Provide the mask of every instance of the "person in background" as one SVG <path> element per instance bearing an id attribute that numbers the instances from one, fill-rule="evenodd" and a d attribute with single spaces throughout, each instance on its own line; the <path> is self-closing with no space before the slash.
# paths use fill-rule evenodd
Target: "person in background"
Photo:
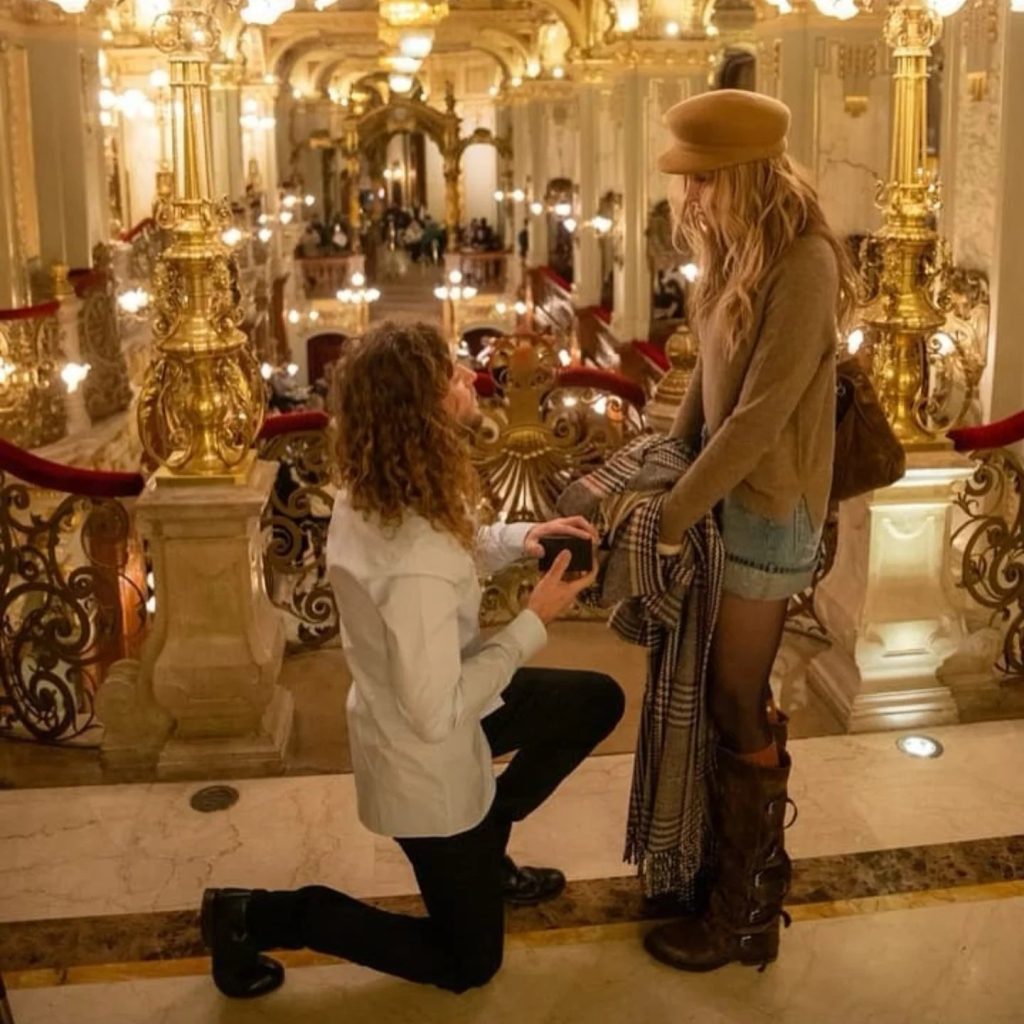
<path id="1" fill-rule="evenodd" d="M 394 837 L 414 869 L 428 917 L 389 913 L 319 884 L 292 891 L 207 889 L 201 911 L 202 935 L 211 950 L 214 982 L 229 997 L 256 996 L 275 989 L 283 982 L 284 969 L 263 950 L 308 947 L 407 979 L 458 992 L 485 984 L 502 965 L 504 904 L 533 904 L 556 896 L 566 884 L 561 871 L 517 866 L 505 852 L 513 825 L 534 811 L 617 724 L 625 705 L 617 682 L 602 673 L 522 667 L 544 646 L 549 626 L 596 577 L 566 578 L 569 554 L 564 551 L 531 593 L 524 609 L 504 628 L 485 638 L 479 632 L 481 589 L 477 576 L 542 553 L 542 537 L 569 533 L 593 542 L 594 530 L 579 516 L 547 523 L 479 526 L 474 515 L 480 491 L 465 436 L 480 425 L 472 372 L 453 363 L 447 344 L 435 326 L 382 323 L 346 350 L 334 377 L 339 489 L 329 528 L 326 565 L 340 615 L 342 641 L 353 680 L 347 704 L 350 744 L 360 820 L 374 833 Z M 516 754 L 496 781 L 491 758 L 512 752 Z"/>

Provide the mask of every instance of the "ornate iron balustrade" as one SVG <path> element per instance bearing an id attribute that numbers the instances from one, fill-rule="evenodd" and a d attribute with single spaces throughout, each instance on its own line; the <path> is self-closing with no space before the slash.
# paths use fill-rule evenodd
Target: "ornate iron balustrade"
<path id="1" fill-rule="evenodd" d="M 0 437 L 22 448 L 36 448 L 59 440 L 66 432 L 66 412 L 64 402 L 64 388 L 59 375 L 63 360 L 60 325 L 57 316 L 60 303 L 53 301 L 30 307 L 0 311 Z"/>
<path id="2" fill-rule="evenodd" d="M 77 323 L 80 350 L 83 361 L 90 365 L 90 371 L 82 386 L 85 403 L 90 419 L 94 422 L 128 408 L 132 395 L 127 365 L 122 346 L 109 247 L 97 246 L 93 253 L 98 265 L 94 270 L 71 275 L 71 282 L 80 301 Z"/>
<path id="3" fill-rule="evenodd" d="M 570 482 L 600 466 L 615 450 L 644 430 L 642 389 L 617 375 L 579 367 L 559 369 L 554 347 L 548 341 L 513 337 L 498 340 L 488 362 L 495 395 L 481 402 L 485 421 L 471 451 L 491 512 L 508 522 L 541 521 L 556 516 L 556 499 Z M 524 564 L 511 567 L 485 581 L 481 618 L 485 625 L 500 624 L 517 614 L 537 578 L 537 568 Z M 568 616 L 577 619 L 602 618 L 605 613 L 584 598 Z"/>
<path id="4" fill-rule="evenodd" d="M 261 520 L 265 538 L 264 569 L 267 592 L 275 606 L 286 614 L 288 650 L 316 649 L 337 637 L 339 630 L 338 612 L 326 573 L 326 543 L 334 492 L 331 482 L 328 418 L 323 412 L 300 412 L 271 417 L 265 423 L 258 442 L 259 457 L 279 462 L 277 481 Z"/>
<path id="5" fill-rule="evenodd" d="M 134 532 L 130 505 L 123 500 L 139 494 L 145 482 L 139 474 L 105 473 L 65 466 L 41 460 L 13 445 L 0 441 L 0 735 L 63 743 L 81 736 L 94 722 L 94 698 L 113 662 L 136 655 L 144 635 L 147 618 L 144 563 L 141 545 Z"/>
<path id="6" fill-rule="evenodd" d="M 952 431 L 950 435 L 959 450 L 972 452 L 977 465 L 973 476 L 962 485 L 955 503 L 965 519 L 953 535 L 954 549 L 962 548 L 959 585 L 979 605 L 990 613 L 992 623 L 1002 626 L 1002 653 L 996 664 L 997 671 L 1010 676 L 1024 678 L 1024 463 L 1007 446 L 1019 443 L 1024 437 L 1024 412 L 989 426 Z"/>

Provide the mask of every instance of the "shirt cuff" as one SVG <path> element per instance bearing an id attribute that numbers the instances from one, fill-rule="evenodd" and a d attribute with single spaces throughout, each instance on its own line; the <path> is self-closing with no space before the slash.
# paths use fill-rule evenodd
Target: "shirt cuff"
<path id="1" fill-rule="evenodd" d="M 518 523 L 507 525 L 503 528 L 502 543 L 512 560 L 521 560 L 525 555 L 525 544 L 528 533 L 538 524 L 534 523 Z"/>
<path id="2" fill-rule="evenodd" d="M 541 650 L 547 643 L 547 630 L 544 624 L 537 614 L 531 610 L 527 609 L 519 614 L 506 628 L 521 652 L 521 664 L 526 662 Z"/>

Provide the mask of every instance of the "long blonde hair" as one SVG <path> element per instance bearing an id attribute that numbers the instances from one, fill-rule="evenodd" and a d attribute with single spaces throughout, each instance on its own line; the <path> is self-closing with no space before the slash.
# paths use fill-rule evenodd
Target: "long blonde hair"
<path id="1" fill-rule="evenodd" d="M 670 189 L 670 202 L 673 214 L 673 238 L 677 247 L 692 254 L 700 272 L 689 300 L 688 317 L 698 337 L 705 337 L 711 319 L 718 319 L 727 350 L 731 352 L 754 327 L 754 305 L 768 273 L 797 237 L 816 233 L 829 243 L 835 255 L 839 276 L 836 310 L 837 326 L 843 327 L 853 310 L 858 294 L 857 277 L 848 253 L 827 224 L 815 191 L 787 155 L 735 166 L 700 175 L 701 182 L 689 176 L 679 176 Z"/>

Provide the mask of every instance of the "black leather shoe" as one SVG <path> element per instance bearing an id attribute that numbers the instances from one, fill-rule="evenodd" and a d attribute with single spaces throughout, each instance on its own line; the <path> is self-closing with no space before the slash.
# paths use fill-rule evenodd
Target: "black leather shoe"
<path id="1" fill-rule="evenodd" d="M 266 994 L 278 988 L 284 981 L 284 968 L 279 962 L 263 955 L 249 940 L 246 922 L 246 912 L 251 892 L 245 889 L 222 888 L 204 890 L 200 922 L 203 942 L 211 952 L 213 981 L 224 995 L 234 998 L 250 998 Z"/>
<path id="2" fill-rule="evenodd" d="M 508 904 L 516 906 L 532 906 L 555 898 L 564 890 L 566 883 L 565 875 L 558 869 L 529 867 L 518 867 L 507 855 L 503 862 L 502 893 L 504 901 Z"/>

